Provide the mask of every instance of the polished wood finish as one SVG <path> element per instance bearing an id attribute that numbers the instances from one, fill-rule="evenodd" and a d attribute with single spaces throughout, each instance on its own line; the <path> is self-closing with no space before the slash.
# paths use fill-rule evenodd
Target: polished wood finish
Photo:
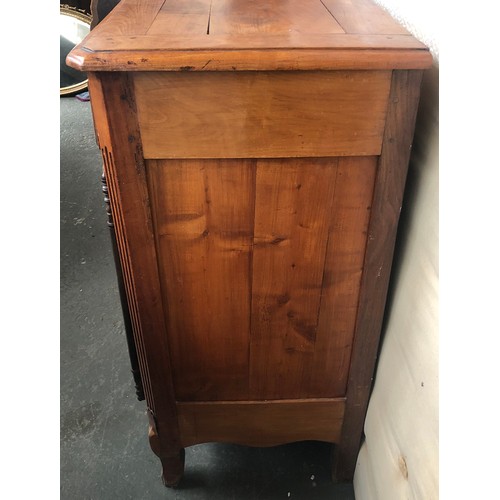
<path id="1" fill-rule="evenodd" d="M 254 235 L 250 367 L 250 399 L 313 398 L 344 396 L 347 370 L 352 342 L 352 327 L 356 308 L 375 169 L 375 157 L 362 158 L 292 159 L 258 161 L 257 169 Z M 342 248 L 355 242 L 356 246 L 348 256 L 354 267 L 349 267 Z"/>
<path id="2" fill-rule="evenodd" d="M 103 36 L 108 36 L 113 33 L 122 36 L 131 35 L 129 36 L 146 35 L 150 27 L 152 22 L 157 15 L 159 10 L 164 3 L 171 3 L 164 0 L 121 0 L 115 8 L 109 14 L 111 22 L 101 23 L 92 30 L 93 38 L 99 39 Z"/>
<path id="3" fill-rule="evenodd" d="M 348 480 L 353 477 L 363 429 L 363 425 L 373 380 L 390 274 L 398 223 L 401 210 L 420 92 L 422 71 L 394 71 L 392 81 L 387 121 L 382 152 L 378 164 L 371 218 L 368 231 L 368 238 L 356 324 L 353 353 L 349 373 L 347 392 L 346 414 L 340 442 L 334 450 L 333 478 L 339 480 Z"/>
<path id="4" fill-rule="evenodd" d="M 208 31 L 210 35 L 219 35 L 223 34 L 238 35 L 258 34 L 263 35 L 288 35 L 294 33 L 310 34 L 312 25 L 315 33 L 345 33 L 333 16 L 326 14 L 324 4 L 320 1 L 288 0 L 284 2 L 275 1 L 263 2 L 256 5 L 249 2 L 235 2 L 231 0 L 211 0 L 210 21 Z"/>
<path id="5" fill-rule="evenodd" d="M 245 1 L 241 0 L 124 0 L 69 56 L 70 65 L 89 71 L 89 86 L 99 146 L 102 150 L 127 299 L 149 416 L 151 447 L 161 460 L 165 485 L 176 485 L 182 476 L 185 447 L 212 440 L 267 447 L 308 438 L 334 443 L 333 477 L 352 480 L 374 370 L 418 99 L 421 71 L 432 62 L 427 48 L 368 0 Z"/>
<path id="6" fill-rule="evenodd" d="M 191 401 L 339 397 L 345 393 L 347 375 L 377 159 L 373 157 L 308 159 L 208 160 L 146 160 L 161 281 L 165 284 L 163 296 L 167 317 L 175 392 L 178 401 Z"/>
<path id="7" fill-rule="evenodd" d="M 372 49 L 362 49 L 353 59 L 353 51 L 357 47 L 343 47 L 334 51 L 320 48 L 316 50 L 304 48 L 293 51 L 276 48 L 241 49 L 239 50 L 203 49 L 195 51 L 172 49 L 166 59 L 158 50 L 150 49 L 144 51 L 122 50 L 114 53 L 112 57 L 105 50 L 99 51 L 92 50 L 88 53 L 80 47 L 74 50 L 67 60 L 67 65 L 87 71 L 105 71 L 109 69 L 120 71 L 253 71 L 318 70 L 362 70 L 427 68 L 433 62 L 428 52 L 423 50 L 414 50 L 410 46 L 406 52 L 398 47 L 398 39 L 393 43 L 394 49 L 381 48 L 388 37 L 375 36 L 370 38 Z M 350 45 L 364 46 L 357 36 Z M 400 41 L 406 43 L 410 38 L 406 37 Z M 333 40 L 340 46 L 341 39 Z M 227 43 L 238 42 L 239 37 Z M 158 42 L 165 41 L 163 36 Z M 110 38 L 111 43 L 115 40 Z"/>
<path id="8" fill-rule="evenodd" d="M 229 399 L 248 399 L 249 324 L 251 291 L 251 252 L 253 227 L 254 171 L 251 161 L 233 162 L 217 160 L 195 161 L 162 161 L 147 161 L 149 181 L 158 251 L 158 264 L 164 286 L 164 302 L 168 308 L 168 326 L 176 399 L 181 401 Z"/>
<path id="9" fill-rule="evenodd" d="M 391 76 L 391 71 L 329 72 L 221 72 L 205 74 L 201 73 L 140 73 L 134 76 L 137 104 L 145 158 L 251 158 L 380 155 Z"/>
<path id="10" fill-rule="evenodd" d="M 91 34 L 69 57 L 68 65 L 87 71 L 112 70 L 135 71 L 206 71 L 352 69 L 411 69 L 428 67 L 432 60 L 426 47 L 369 0 L 273 0 L 250 2 L 243 0 L 184 0 L 173 2 L 161 0 L 122 0 L 109 17 L 109 22 L 99 25 Z M 359 50 L 354 58 L 352 50 Z"/>
<path id="11" fill-rule="evenodd" d="M 144 391 L 140 371 L 136 345 L 134 339 L 132 322 L 127 302 L 126 289 L 122 269 L 120 262 L 120 257 L 114 224 L 105 172 L 103 172 L 101 179 L 107 216 L 107 221 L 113 252 L 119 294 L 124 323 L 124 327 L 132 373 L 135 385 L 137 399 L 141 401 L 145 399 Z M 107 161 L 106 154 L 105 161 Z"/>
<path id="12" fill-rule="evenodd" d="M 346 33 L 355 34 L 366 34 L 371 35 L 375 34 L 394 35 L 409 35 L 408 31 L 391 17 L 386 11 L 382 9 L 375 3 L 369 0 L 320 0 L 331 14 L 341 25 Z M 361 11 L 364 15 L 359 15 Z"/>
<path id="13" fill-rule="evenodd" d="M 124 324 L 124 328 L 133 378 L 135 386 L 137 399 L 142 402 L 145 399 L 144 390 L 140 372 L 137 348 L 134 340 L 133 327 L 127 300 L 126 289 L 123 272 L 120 261 L 120 256 L 113 218 L 105 172 L 103 168 L 101 179 L 105 205 L 107 216 L 107 221 L 113 253 L 119 294 Z M 88 8 L 87 12 L 91 12 L 91 29 L 94 29 L 105 16 L 115 7 L 119 0 L 93 0 L 87 2 Z M 106 163 L 109 159 L 103 150 L 103 158 Z"/>
<path id="14" fill-rule="evenodd" d="M 287 43 L 287 38 L 278 38 L 268 47 L 258 43 L 256 48 L 229 49 L 232 43 L 240 44 L 241 37 L 230 37 L 218 44 L 229 48 L 202 48 L 195 51 L 169 47 L 168 38 L 163 36 L 157 40 L 169 53 L 167 58 L 151 47 L 137 52 L 132 47 L 136 38 L 131 37 L 129 47 L 112 54 L 105 49 L 86 49 L 79 47 L 72 52 L 67 60 L 68 66 L 87 71 L 240 71 L 329 70 L 399 69 L 426 68 L 432 63 L 429 53 L 417 46 L 410 37 L 384 36 L 352 36 L 345 39 L 346 35 L 336 37 L 332 35 L 328 40 L 324 41 L 320 38 L 317 42 L 318 48 L 310 49 L 308 44 L 304 47 L 291 51 L 279 47 Z M 110 37 L 109 43 L 120 46 L 122 40 Z M 352 58 L 355 49 L 359 49 L 359 56 Z M 335 50 L 327 49 L 324 45 L 335 45 Z M 186 38 L 186 45 L 191 40 Z"/>
<path id="15" fill-rule="evenodd" d="M 185 447 L 198 443 L 213 442 L 228 442 L 250 446 L 272 446 L 295 441 L 316 440 L 334 443 L 340 439 L 345 403 L 343 398 L 336 399 L 321 399 L 229 402 L 225 401 L 178 403 L 177 407 L 182 443 Z"/>
<path id="16" fill-rule="evenodd" d="M 169 487 L 173 487 L 177 486 L 183 476 L 185 459 L 185 452 L 184 448 L 165 446 L 159 436 L 158 432 L 156 419 L 151 410 L 148 409 L 149 426 L 148 435 L 150 446 L 153 452 L 157 455 L 161 462 L 162 466 L 162 480 L 165 486 Z"/>
<path id="17" fill-rule="evenodd" d="M 103 155 L 105 172 L 127 294 L 127 298 L 139 360 L 140 371 L 148 410 L 155 420 L 159 446 L 170 454 L 180 452 L 181 448 L 175 406 L 175 398 L 170 376 L 170 362 L 158 272 L 156 252 L 147 189 L 134 96 L 127 73 L 116 73 L 103 75 L 89 74 L 89 87 L 98 143 Z"/>

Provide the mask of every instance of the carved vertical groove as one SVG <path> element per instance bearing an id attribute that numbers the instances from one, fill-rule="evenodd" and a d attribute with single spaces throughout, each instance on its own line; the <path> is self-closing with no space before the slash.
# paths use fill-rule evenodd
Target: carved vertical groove
<path id="1" fill-rule="evenodd" d="M 107 180 L 108 178 L 107 187 L 109 190 L 109 195 L 111 217 L 114 215 L 113 225 L 115 232 L 117 246 L 120 257 L 121 265 L 128 306 L 128 310 L 130 314 L 133 335 L 137 352 L 138 362 L 142 376 L 143 391 L 147 403 L 152 412 L 155 413 L 155 407 L 147 363 L 145 353 L 142 330 L 137 308 L 137 301 L 131 273 L 129 252 L 127 243 L 124 234 L 124 230 L 123 221 L 119 210 L 113 210 L 114 199 L 113 198 L 113 193 L 116 189 L 116 177 L 113 156 L 106 146 L 101 148 L 104 165 L 104 173 Z"/>
<path id="2" fill-rule="evenodd" d="M 111 206 L 105 172 L 101 175 L 102 189 L 104 196 L 105 207 L 107 215 L 107 224 L 109 229 L 112 245 L 119 292 L 124 322 L 127 343 L 133 377 L 135 385 L 136 393 L 138 400 L 141 401 L 145 399 L 144 392 L 139 365 L 137 350 L 133 336 L 133 328 L 127 301 L 123 272 L 120 264 L 120 260 Z"/>
<path id="3" fill-rule="evenodd" d="M 180 455 L 181 445 L 166 333 L 165 314 L 161 299 L 161 283 L 159 278 L 150 209 L 148 202 L 148 189 L 134 97 L 133 82 L 129 76 L 120 72 L 97 74 L 90 72 L 89 77 L 89 87 L 96 131 L 102 155 L 112 218 L 132 328 L 148 412 L 154 417 L 157 438 L 153 439 L 154 445 L 159 447 L 167 485 L 173 483 L 172 472 L 182 473 Z"/>

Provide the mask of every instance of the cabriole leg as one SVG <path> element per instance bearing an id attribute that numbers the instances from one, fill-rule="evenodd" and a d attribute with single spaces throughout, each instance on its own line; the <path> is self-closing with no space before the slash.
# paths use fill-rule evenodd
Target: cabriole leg
<path id="1" fill-rule="evenodd" d="M 164 485 L 168 487 L 176 487 L 182 478 L 184 472 L 185 456 L 185 452 L 184 448 L 178 449 L 170 449 L 162 444 L 159 436 L 156 430 L 156 426 L 153 418 L 151 412 L 148 411 L 149 419 L 150 422 L 148 435 L 150 444 L 152 450 L 160 459 L 162 466 L 162 480 Z"/>

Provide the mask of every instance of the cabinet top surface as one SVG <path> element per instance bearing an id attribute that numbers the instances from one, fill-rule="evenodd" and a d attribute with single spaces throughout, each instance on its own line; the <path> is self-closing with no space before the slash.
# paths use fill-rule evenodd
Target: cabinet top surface
<path id="1" fill-rule="evenodd" d="M 370 69 L 416 69 L 430 66 L 431 58 L 428 49 L 381 8 L 369 0 L 122 0 L 117 6 L 68 57 L 67 61 L 70 66 L 87 71 L 129 70 L 207 71 L 218 70 Z"/>

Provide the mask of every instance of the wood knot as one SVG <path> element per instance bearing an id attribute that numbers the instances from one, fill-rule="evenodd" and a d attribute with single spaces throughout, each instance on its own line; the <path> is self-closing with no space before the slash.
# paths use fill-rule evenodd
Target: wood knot
<path id="1" fill-rule="evenodd" d="M 277 298 L 277 302 L 279 305 L 283 305 L 289 302 L 290 298 L 289 294 L 287 293 L 280 295 Z"/>
<path id="2" fill-rule="evenodd" d="M 276 245 L 286 240 L 286 238 L 282 237 L 276 237 L 270 242 L 272 245 Z"/>

